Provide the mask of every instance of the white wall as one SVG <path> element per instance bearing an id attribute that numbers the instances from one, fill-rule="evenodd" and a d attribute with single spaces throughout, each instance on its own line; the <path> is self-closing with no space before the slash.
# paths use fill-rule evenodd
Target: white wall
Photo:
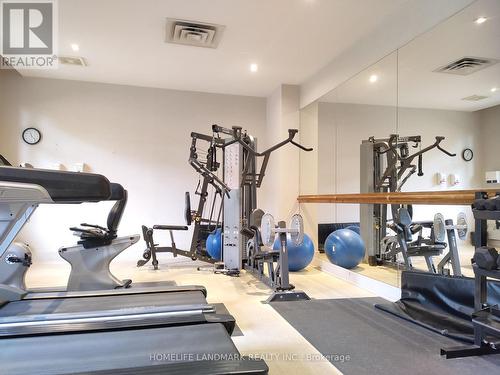
<path id="1" fill-rule="evenodd" d="M 267 184 L 266 189 L 267 202 L 260 201 L 264 204 L 263 210 L 266 206 L 277 220 L 287 220 L 298 211 L 297 198 L 299 194 L 300 166 L 300 154 L 304 152 L 289 144 L 270 155 L 271 162 L 266 173 Z M 288 138 L 288 129 L 300 129 L 299 87 L 294 85 L 280 85 L 267 100 L 267 137 L 258 143 L 261 151 Z M 301 136 L 300 132 L 293 139 L 298 142 Z"/>
<path id="2" fill-rule="evenodd" d="M 79 162 L 86 163 L 90 171 L 103 174 L 112 181 L 121 183 L 129 192 L 129 201 L 120 229 L 121 235 L 139 233 L 142 224 L 151 225 L 156 223 L 183 224 L 184 191 L 191 191 L 193 204 L 198 201 L 193 194 L 198 178 L 197 174 L 188 164 L 191 130 L 210 134 L 210 127 L 213 122 L 226 127 L 241 126 L 262 140 L 266 131 L 266 99 L 262 98 L 209 94 L 49 79 L 22 78 L 13 72 L 0 70 L 0 153 L 13 162 L 29 162 L 38 167 L 51 167 L 53 163 L 61 163 L 68 168 Z M 34 251 L 35 267 L 42 261 L 60 261 L 56 251 L 60 246 L 76 243 L 67 228 L 84 221 L 104 224 L 110 206 L 107 202 L 74 206 L 50 205 L 40 207 L 22 233 L 22 239 L 30 243 Z M 28 126 L 38 127 L 43 134 L 42 143 L 29 147 L 21 141 L 21 131 Z M 118 259 L 128 260 L 139 258 L 144 247 L 142 241 L 127 251 Z M 182 232 L 177 235 L 177 246 L 187 249 L 192 233 Z M 163 233 L 157 240 L 164 242 L 167 237 Z"/>
<path id="3" fill-rule="evenodd" d="M 424 155 L 424 177 L 412 176 L 404 187 L 404 191 L 446 190 L 475 188 L 481 186 L 481 166 L 482 148 L 480 144 L 480 125 L 478 113 L 421 109 L 399 108 L 399 135 L 422 135 L 423 146 L 433 143 L 435 136 L 440 135 L 447 137 L 442 146 L 458 154 L 452 159 L 436 150 L 431 151 Z M 319 103 L 319 144 L 318 167 L 318 192 L 323 194 L 332 193 L 346 193 L 359 192 L 359 179 L 360 171 L 359 146 L 362 140 L 372 136 L 385 139 L 390 134 L 396 132 L 396 107 L 347 104 Z M 359 205 L 322 205 L 318 208 L 318 222 L 323 223 L 359 221 Z M 468 207 L 445 206 L 415 206 L 415 220 L 431 220 L 435 212 L 442 212 L 447 217 L 455 218 L 457 213 L 465 210 L 471 218 L 471 213 Z M 436 172 L 455 173 L 461 176 L 463 182 L 457 186 L 446 185 L 440 186 L 435 184 L 435 176 Z M 466 146 L 476 150 L 476 156 L 472 162 L 468 163 L 461 158 L 461 152 Z"/>

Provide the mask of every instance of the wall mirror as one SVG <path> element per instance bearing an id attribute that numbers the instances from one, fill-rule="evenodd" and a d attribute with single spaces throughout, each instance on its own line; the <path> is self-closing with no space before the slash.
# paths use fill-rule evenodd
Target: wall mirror
<path id="1" fill-rule="evenodd" d="M 492 0 L 479 0 L 348 80 L 301 111 L 301 133 L 317 146 L 315 153 L 301 158 L 300 194 L 337 194 L 382 191 L 416 192 L 462 190 L 481 188 L 500 188 L 499 184 L 488 184 L 486 175 L 500 169 L 500 42 L 500 2 Z M 471 275 L 470 259 L 473 252 L 471 233 L 475 230 L 470 206 L 442 205 L 384 206 L 361 204 L 301 204 L 309 231 L 314 232 L 319 249 L 323 251 L 329 233 L 349 225 L 360 225 L 368 256 L 353 271 L 398 287 L 401 271 L 409 266 L 403 255 L 395 232 L 387 226 L 400 211 L 402 218 L 407 212 L 414 227 L 413 241 L 420 237 L 434 247 L 420 251 L 409 241 L 409 255 L 414 250 L 418 255 L 410 258 L 412 268 L 467 276 Z M 397 181 L 383 180 L 384 172 L 392 162 L 387 147 L 406 158 L 415 155 Z M 500 232 L 493 224 L 488 231 L 490 241 L 500 240 Z M 445 228 L 445 219 L 451 225 L 462 224 L 461 228 Z M 455 247 L 450 232 L 457 239 Z M 463 229 L 464 221 L 467 225 L 467 233 Z M 320 255 L 326 264 L 328 257 Z"/>

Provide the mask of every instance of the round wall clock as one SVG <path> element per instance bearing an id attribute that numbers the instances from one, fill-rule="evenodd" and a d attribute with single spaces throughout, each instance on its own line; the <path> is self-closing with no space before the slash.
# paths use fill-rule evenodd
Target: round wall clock
<path id="1" fill-rule="evenodd" d="M 469 148 L 467 148 L 463 150 L 462 154 L 462 158 L 466 161 L 468 162 L 472 160 L 474 155 L 472 150 Z"/>
<path id="2" fill-rule="evenodd" d="M 25 129 L 22 134 L 22 138 L 26 143 L 30 145 L 34 145 L 40 142 L 41 138 L 41 133 L 38 129 L 31 127 Z"/>

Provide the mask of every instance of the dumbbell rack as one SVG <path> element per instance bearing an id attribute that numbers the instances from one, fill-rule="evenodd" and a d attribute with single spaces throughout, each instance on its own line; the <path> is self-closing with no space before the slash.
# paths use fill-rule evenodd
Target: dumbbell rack
<path id="1" fill-rule="evenodd" d="M 474 302 L 474 309 L 475 311 L 472 315 L 472 321 L 474 332 L 474 345 L 470 346 L 461 346 L 441 349 L 441 355 L 445 356 L 447 359 L 500 353 L 500 309 L 498 305 L 491 306 L 487 306 L 487 278 L 500 280 L 500 270 L 487 270 L 479 268 L 476 264 L 472 265 L 475 277 Z M 500 211 L 493 211 L 473 209 L 476 226 L 475 248 L 487 245 L 486 229 L 488 220 L 500 220 Z M 498 338 L 498 342 L 487 341 L 493 337 Z"/>

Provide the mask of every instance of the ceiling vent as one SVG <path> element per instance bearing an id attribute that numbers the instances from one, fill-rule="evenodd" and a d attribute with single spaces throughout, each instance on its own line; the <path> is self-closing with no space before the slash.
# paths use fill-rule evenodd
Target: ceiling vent
<path id="1" fill-rule="evenodd" d="M 208 48 L 217 48 L 222 36 L 225 26 L 214 24 L 191 21 L 167 18 L 166 33 L 166 42 Z"/>
<path id="2" fill-rule="evenodd" d="M 479 101 L 488 98 L 487 96 L 476 95 L 472 95 L 464 98 L 462 98 L 462 100 L 469 101 Z"/>
<path id="3" fill-rule="evenodd" d="M 444 66 L 435 70 L 435 72 L 446 73 L 460 75 L 468 75 L 498 63 L 498 60 L 486 58 L 468 57 L 463 57 Z"/>
<path id="4" fill-rule="evenodd" d="M 59 63 L 66 65 L 81 66 L 87 66 L 87 64 L 84 58 L 80 57 L 60 56 L 58 58 Z"/>

